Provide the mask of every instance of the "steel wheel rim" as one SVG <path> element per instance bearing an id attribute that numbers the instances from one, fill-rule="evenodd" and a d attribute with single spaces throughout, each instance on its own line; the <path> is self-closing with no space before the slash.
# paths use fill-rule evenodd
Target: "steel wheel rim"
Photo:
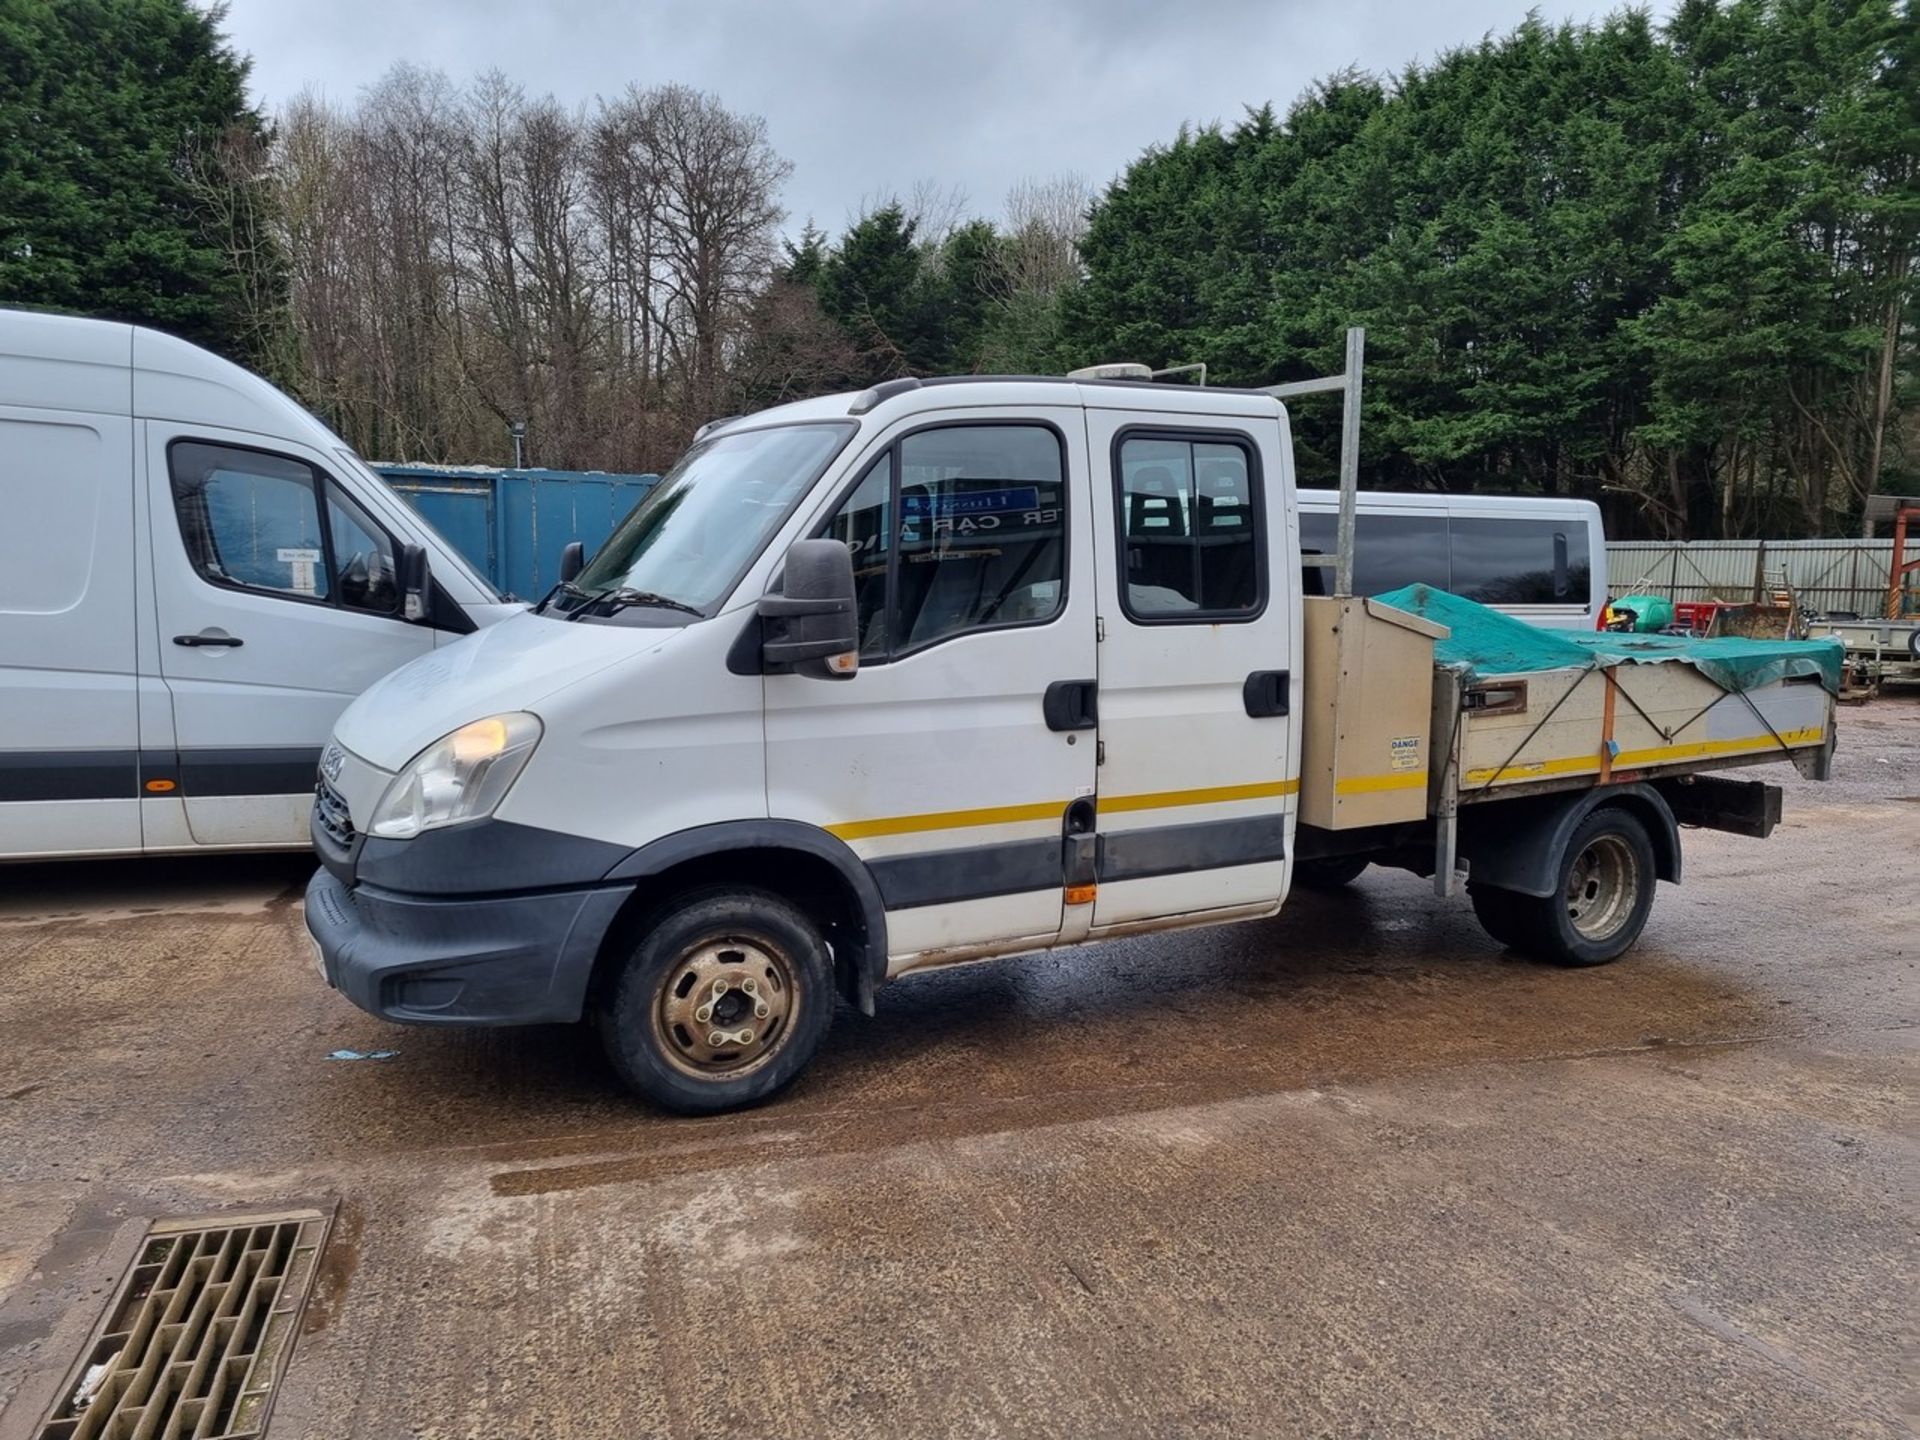
<path id="1" fill-rule="evenodd" d="M 661 1053 L 676 1070 L 699 1080 L 734 1079 L 762 1068 L 783 1048 L 801 1009 L 792 963 L 781 949 L 761 936 L 726 935 L 708 939 L 686 949 L 671 967 L 656 993 L 651 1017 Z"/>
<path id="2" fill-rule="evenodd" d="M 1631 846 L 1620 836 L 1609 834 L 1595 837 L 1575 859 L 1569 873 L 1565 895 L 1568 917 L 1575 932 L 1586 941 L 1605 941 L 1625 926 L 1637 902 L 1640 882 L 1638 860 Z"/>

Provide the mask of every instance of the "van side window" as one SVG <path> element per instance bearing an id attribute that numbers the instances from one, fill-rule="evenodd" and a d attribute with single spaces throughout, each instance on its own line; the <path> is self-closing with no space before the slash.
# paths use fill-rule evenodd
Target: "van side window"
<path id="1" fill-rule="evenodd" d="M 1452 587 L 1447 517 L 1362 512 L 1356 515 L 1353 591 L 1358 596 L 1378 595 L 1413 583 L 1424 583 L 1444 590 Z M 1300 517 L 1302 555 L 1333 554 L 1337 552 L 1337 515 L 1302 510 Z M 1335 574 L 1330 566 L 1307 566 L 1304 573 L 1303 592 L 1310 595 L 1332 594 Z"/>
<path id="2" fill-rule="evenodd" d="M 394 542 L 336 483 L 326 482 L 328 522 L 340 604 L 379 613 L 393 613 L 400 603 Z"/>
<path id="3" fill-rule="evenodd" d="M 1591 560 L 1587 527 L 1577 520 L 1495 516 L 1405 515 L 1361 512 L 1356 518 L 1354 589 L 1358 595 L 1375 595 L 1421 581 L 1487 605 L 1589 605 L 1591 592 Z M 1337 518 L 1331 512 L 1302 510 L 1300 516 L 1302 556 L 1335 553 Z M 1303 575 L 1304 594 L 1331 594 L 1333 577 L 1329 567 L 1306 566 Z"/>
<path id="4" fill-rule="evenodd" d="M 203 442 L 181 441 L 169 446 L 169 471 L 176 512 L 189 559 L 204 579 L 217 585 L 386 613 L 394 612 L 399 601 L 393 540 L 317 467 L 284 455 Z"/>
<path id="5" fill-rule="evenodd" d="M 1051 621 L 1065 606 L 1065 455 L 1057 432 L 1040 425 L 996 424 L 943 426 L 905 436 L 869 469 L 824 532 L 853 547 L 863 659 L 896 658 L 969 631 Z"/>
<path id="6" fill-rule="evenodd" d="M 1120 438 L 1116 458 L 1124 608 L 1133 619 L 1186 620 L 1250 617 L 1264 607 L 1264 537 L 1261 524 L 1257 465 L 1251 443 L 1238 438 L 1135 433 Z"/>
<path id="7" fill-rule="evenodd" d="M 1455 517 L 1451 523 L 1452 574 L 1455 593 L 1489 605 L 1545 604 L 1586 605 L 1590 599 L 1591 573 L 1587 527 L 1574 521 Z"/>

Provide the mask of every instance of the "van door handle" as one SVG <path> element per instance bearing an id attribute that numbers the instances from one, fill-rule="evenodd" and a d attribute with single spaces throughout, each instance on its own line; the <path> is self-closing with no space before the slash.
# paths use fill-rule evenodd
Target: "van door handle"
<path id="1" fill-rule="evenodd" d="M 176 635 L 173 639 L 174 644 L 189 647 L 206 647 L 237 648 L 244 643 L 240 638 L 232 636 L 218 629 L 209 629 L 196 634 Z"/>
<path id="2" fill-rule="evenodd" d="M 1252 718 L 1284 717 L 1289 714 L 1290 676 L 1288 670 L 1251 672 L 1247 677 L 1243 687 L 1243 697 L 1246 713 Z"/>
<path id="3" fill-rule="evenodd" d="M 1048 728 L 1056 732 L 1096 728 L 1097 724 L 1097 680 L 1055 681 L 1048 685 L 1043 697 L 1043 714 Z"/>

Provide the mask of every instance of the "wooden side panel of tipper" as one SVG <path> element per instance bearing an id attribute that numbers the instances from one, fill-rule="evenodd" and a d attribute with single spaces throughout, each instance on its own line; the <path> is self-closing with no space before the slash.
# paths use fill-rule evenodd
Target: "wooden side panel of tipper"
<path id="1" fill-rule="evenodd" d="M 1311 597 L 1304 601 L 1305 698 L 1302 733 L 1303 755 L 1300 818 L 1303 824 L 1333 830 L 1424 819 L 1427 813 L 1434 640 L 1446 636 L 1445 628 L 1368 599 Z"/>
<path id="2" fill-rule="evenodd" d="M 1498 792 L 1596 781 L 1607 782 L 1774 759 L 1807 759 L 1825 750 L 1832 732 L 1833 700 L 1813 677 L 1776 682 L 1741 693 L 1728 693 L 1689 664 L 1667 661 L 1620 665 L 1605 670 L 1562 669 L 1481 680 L 1468 690 L 1461 747 L 1460 799 L 1467 802 Z"/>

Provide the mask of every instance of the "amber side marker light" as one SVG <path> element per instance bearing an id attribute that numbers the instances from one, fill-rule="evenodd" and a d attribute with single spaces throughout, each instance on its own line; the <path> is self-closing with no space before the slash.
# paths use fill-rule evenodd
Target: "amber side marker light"
<path id="1" fill-rule="evenodd" d="M 170 779 L 150 779 L 145 782 L 145 790 L 152 793 L 168 793 L 177 789 L 177 782 Z"/>
<path id="2" fill-rule="evenodd" d="M 1096 898 L 1097 886 L 1092 884 L 1072 885 L 1065 887 L 1065 903 L 1070 905 L 1092 904 Z"/>

